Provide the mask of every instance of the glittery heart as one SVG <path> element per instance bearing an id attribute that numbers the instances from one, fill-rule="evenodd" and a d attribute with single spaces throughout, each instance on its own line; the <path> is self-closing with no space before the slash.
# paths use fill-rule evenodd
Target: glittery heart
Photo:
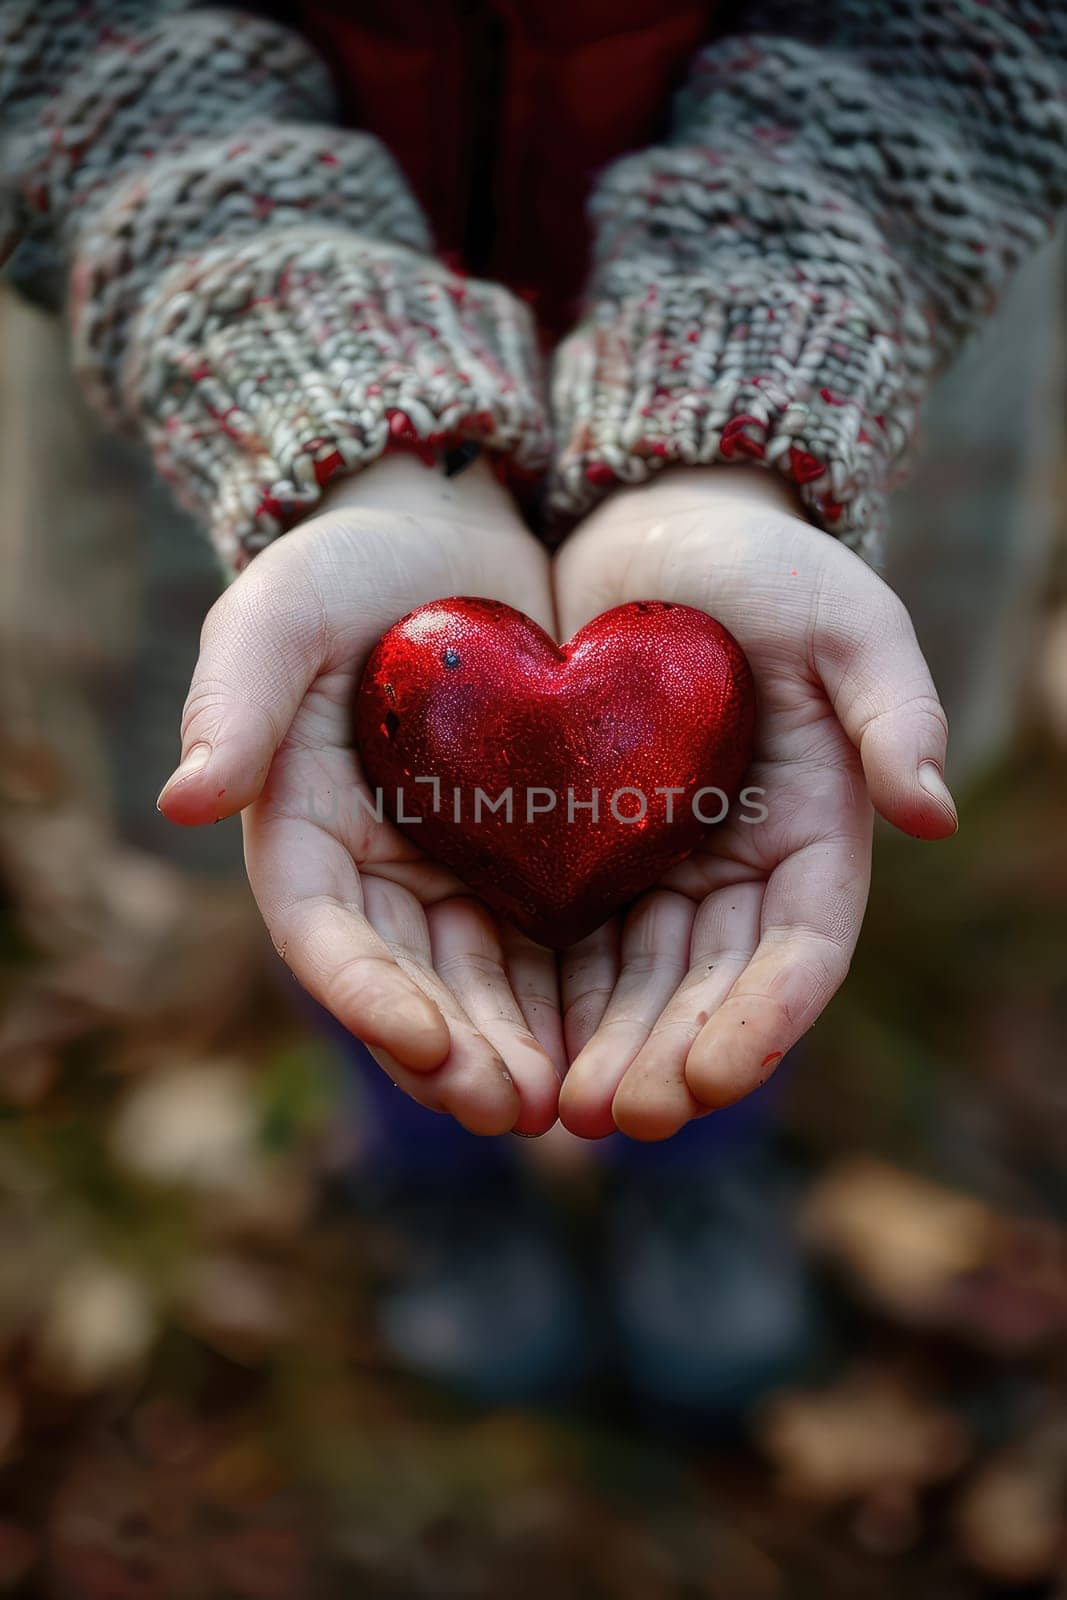
<path id="1" fill-rule="evenodd" d="M 747 661 L 735 639 L 709 615 L 684 605 L 650 601 L 623 605 L 596 618 L 560 647 L 530 618 L 501 603 L 456 597 L 422 606 L 398 622 L 379 641 L 365 669 L 356 705 L 356 736 L 368 782 L 403 832 L 433 857 L 450 867 L 481 899 L 540 943 L 560 948 L 580 940 L 689 854 L 735 796 L 753 751 L 755 692 Z"/>

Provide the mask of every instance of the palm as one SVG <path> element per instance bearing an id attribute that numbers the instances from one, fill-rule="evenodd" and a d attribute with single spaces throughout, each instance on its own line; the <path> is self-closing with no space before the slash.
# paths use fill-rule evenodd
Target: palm
<path id="1" fill-rule="evenodd" d="M 243 810 L 246 862 L 253 891 L 277 950 L 309 992 L 370 1048 L 390 1076 L 414 1098 L 479 1132 L 542 1131 L 554 1123 L 563 1061 L 556 972 L 552 956 L 495 920 L 452 875 L 425 857 L 376 812 L 351 741 L 353 702 L 363 664 L 380 634 L 403 613 L 445 593 L 485 593 L 524 607 L 552 627 L 548 566 L 543 552 L 514 516 L 500 515 L 495 500 L 488 520 L 427 506 L 418 515 L 356 504 L 322 515 L 267 550 L 220 602 L 224 615 L 209 627 L 185 722 L 211 716 L 218 678 L 236 675 L 230 661 L 211 665 L 216 630 L 230 652 L 241 648 L 241 700 L 254 703 L 268 726 L 285 734 L 269 736 L 270 765 L 255 783 L 251 805 L 236 789 L 221 807 Z M 248 652 L 263 653 L 258 685 Z"/>
<path id="2" fill-rule="evenodd" d="M 473 1127 L 515 1125 L 508 1077 L 523 1100 L 518 1125 L 540 1130 L 555 1121 L 559 1025 L 552 957 L 494 920 L 451 875 L 408 842 L 388 820 L 376 821 L 375 804 L 350 741 L 351 710 L 359 673 L 349 666 L 318 677 L 279 749 L 262 795 L 246 813 L 246 853 L 253 887 L 284 958 L 326 1007 L 374 1045 L 376 1057 L 399 1085 L 423 1104 L 452 1113 Z M 404 1016 L 385 969 L 390 961 L 431 998 L 447 1021 L 452 1043 L 446 1064 L 426 1075 L 403 1063 L 401 1043 L 389 1048 L 393 1030 L 402 1035 Z M 364 919 L 384 951 L 353 930 L 352 914 Z"/>
<path id="3" fill-rule="evenodd" d="M 825 686 L 833 665 L 820 672 L 818 656 L 835 634 L 831 613 L 837 605 L 813 566 L 827 554 L 855 561 L 797 518 L 761 516 L 738 524 L 669 507 L 670 538 L 661 523 L 652 539 L 628 516 L 607 508 L 582 531 L 557 562 L 557 590 L 564 633 L 609 606 L 641 598 L 670 598 L 707 609 L 736 635 L 749 657 L 760 694 L 759 744 L 745 786 L 758 790 L 766 820 L 744 821 L 751 811 L 739 809 L 621 921 L 600 930 L 567 955 L 562 968 L 569 1069 L 560 1111 L 571 1130 L 595 1138 L 619 1127 L 640 1138 L 664 1138 L 695 1116 L 738 1099 L 763 1082 L 792 1043 L 813 1022 L 844 978 L 868 894 L 873 813 L 859 755 Z M 615 558 L 607 563 L 601 546 L 610 542 Z"/>

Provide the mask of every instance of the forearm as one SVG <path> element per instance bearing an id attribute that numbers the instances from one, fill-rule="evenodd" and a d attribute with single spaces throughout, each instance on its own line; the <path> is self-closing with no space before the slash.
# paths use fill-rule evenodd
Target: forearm
<path id="1" fill-rule="evenodd" d="M 512 458 L 518 472 L 535 469 L 545 456 L 545 428 L 530 317 L 503 289 L 461 280 L 431 257 L 429 231 L 395 164 L 376 139 L 332 125 L 333 99 L 326 70 L 301 39 L 268 21 L 165 3 L 104 7 L 11 0 L 1 14 L 8 71 L 0 86 L 6 116 L 2 164 L 20 259 L 54 263 L 47 277 L 67 284 L 76 366 L 93 402 L 111 422 L 141 436 L 181 499 L 207 525 L 226 564 L 237 567 L 315 507 L 325 484 L 398 448 L 430 453 L 470 438 Z"/>
<path id="2" fill-rule="evenodd" d="M 1063 197 L 1067 154 L 1063 92 L 1067 24 L 1054 6 L 962 4 L 951 11 L 925 0 L 889 7 L 817 0 L 809 6 L 751 5 L 741 13 L 744 34 L 711 44 L 697 60 L 668 144 L 623 161 L 605 175 L 594 197 L 595 258 L 584 319 L 557 358 L 553 387 L 559 451 L 551 498 L 558 509 L 573 515 L 617 482 L 640 482 L 665 462 L 760 463 L 791 477 L 813 519 L 871 555 L 885 519 L 885 498 L 907 455 L 921 401 L 934 374 L 993 303 L 1012 266 L 1043 237 Z"/>

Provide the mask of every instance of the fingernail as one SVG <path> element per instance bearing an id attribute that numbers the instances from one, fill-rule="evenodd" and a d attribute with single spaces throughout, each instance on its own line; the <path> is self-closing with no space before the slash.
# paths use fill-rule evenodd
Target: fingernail
<path id="1" fill-rule="evenodd" d="M 928 795 L 949 812 L 958 826 L 958 817 L 955 802 L 939 768 L 933 761 L 924 761 L 918 768 L 917 776 L 920 785 Z"/>
<path id="2" fill-rule="evenodd" d="M 212 748 L 208 743 L 200 742 L 193 746 L 160 791 L 156 804 L 158 808 L 163 798 L 177 785 L 203 768 L 212 754 Z"/>

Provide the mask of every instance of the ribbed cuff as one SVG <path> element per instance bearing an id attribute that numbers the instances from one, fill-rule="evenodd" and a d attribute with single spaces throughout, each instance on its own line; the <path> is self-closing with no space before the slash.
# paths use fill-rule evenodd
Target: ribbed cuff
<path id="1" fill-rule="evenodd" d="M 771 466 L 793 481 L 814 521 L 875 560 L 885 527 L 887 491 L 911 432 L 918 395 L 900 358 L 899 338 L 841 293 L 789 282 L 715 281 L 708 276 L 667 279 L 636 298 L 600 301 L 557 352 L 552 378 L 552 406 L 557 445 L 547 497 L 551 517 L 578 517 L 615 485 L 641 483 L 665 465 L 741 462 Z"/>
<path id="2" fill-rule="evenodd" d="M 172 269 L 135 321 L 123 376 L 125 410 L 138 422 L 160 470 L 192 512 L 208 525 L 222 559 L 236 569 L 314 508 L 332 477 L 367 465 L 393 446 L 444 449 L 469 440 L 508 457 L 519 474 L 539 472 L 547 460 L 549 444 L 533 326 L 526 307 L 498 287 L 460 277 L 426 256 L 341 230 L 297 228 L 209 251 Z"/>

